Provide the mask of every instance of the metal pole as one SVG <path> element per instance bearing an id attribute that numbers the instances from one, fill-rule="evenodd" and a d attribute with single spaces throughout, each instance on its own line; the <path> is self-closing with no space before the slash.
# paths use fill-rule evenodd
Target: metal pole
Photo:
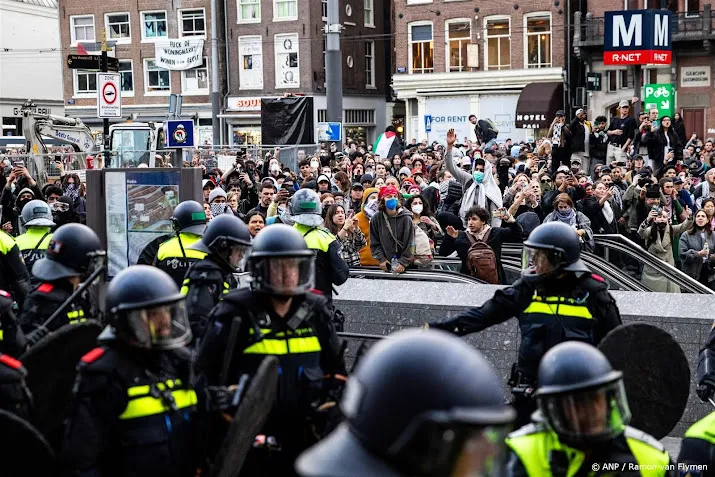
<path id="1" fill-rule="evenodd" d="M 342 27 L 339 23 L 339 0 L 328 0 L 328 17 L 326 35 L 326 85 L 327 121 L 343 123 L 342 90 L 342 58 L 340 42 L 340 34 Z"/>
<path id="2" fill-rule="evenodd" d="M 106 29 L 102 29 L 101 36 L 101 59 L 100 70 L 104 73 L 108 72 L 108 57 L 107 53 L 108 49 L 106 39 Z M 108 152 L 110 147 L 109 128 L 109 118 L 103 118 L 103 134 L 104 150 L 103 155 L 105 159 L 105 164 L 109 164 L 109 154 Z"/>
<path id="3" fill-rule="evenodd" d="M 567 44 L 567 74 L 566 89 L 567 99 L 566 110 L 567 116 L 570 120 L 572 117 L 572 107 L 571 70 L 572 42 L 572 38 L 571 7 L 571 0 L 566 0 L 567 14 L 566 23 L 567 21 L 567 36 L 566 40 Z"/>
<path id="4" fill-rule="evenodd" d="M 217 13 L 217 0 L 211 0 L 211 45 L 212 79 L 211 83 L 212 121 L 212 131 L 214 148 L 220 144 L 220 120 L 218 116 L 220 112 L 219 74 L 219 59 Z"/>
<path id="5" fill-rule="evenodd" d="M 634 65 L 634 96 L 640 100 L 632 105 L 632 112 L 635 118 L 637 118 L 641 109 L 645 110 L 645 104 L 642 104 L 644 100 L 641 94 L 642 86 L 642 67 L 639 65 Z"/>

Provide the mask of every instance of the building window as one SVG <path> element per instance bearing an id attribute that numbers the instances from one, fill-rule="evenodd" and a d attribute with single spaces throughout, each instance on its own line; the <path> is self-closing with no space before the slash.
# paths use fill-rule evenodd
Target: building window
<path id="1" fill-rule="evenodd" d="M 538 14 L 525 17 L 526 55 L 526 68 L 538 68 L 551 67 L 551 16 L 548 14 Z"/>
<path id="2" fill-rule="evenodd" d="M 486 37 L 487 41 L 485 70 L 493 69 L 497 70 L 510 69 L 510 18 L 495 18 L 493 19 L 486 19 Z"/>
<path id="3" fill-rule="evenodd" d="M 321 0 L 321 9 L 322 19 L 323 21 L 327 21 L 328 11 L 328 0 Z"/>
<path id="4" fill-rule="evenodd" d="M 134 93 L 133 71 L 132 60 L 119 60 L 119 72 L 121 76 L 121 91 L 128 93 Z"/>
<path id="5" fill-rule="evenodd" d="M 434 72 L 433 51 L 433 45 L 432 24 L 425 25 L 410 25 L 410 36 L 409 41 L 410 45 L 411 65 L 411 73 L 429 73 Z"/>
<path id="6" fill-rule="evenodd" d="M 365 26 L 374 27 L 374 0 L 364 0 L 364 22 Z"/>
<path id="7" fill-rule="evenodd" d="M 149 40 L 158 39 L 167 37 L 167 19 L 166 12 L 142 12 L 142 39 Z"/>
<path id="8" fill-rule="evenodd" d="M 297 0 L 273 0 L 274 14 L 274 21 L 291 20 L 297 20 Z M 326 18 L 327 16 L 327 10 L 326 12 Z"/>
<path id="9" fill-rule="evenodd" d="M 179 12 L 180 18 L 179 24 L 180 28 L 180 36 L 206 36 L 205 13 L 203 9 L 197 9 L 195 10 L 184 10 Z"/>
<path id="10" fill-rule="evenodd" d="M 260 4 L 260 0 L 238 0 L 237 4 L 238 6 L 238 23 L 249 23 L 260 22 L 261 16 Z"/>
<path id="11" fill-rule="evenodd" d="M 71 30 L 71 39 L 73 44 L 80 42 L 95 42 L 94 15 L 89 15 L 87 16 L 73 16 L 70 18 Z"/>
<path id="12" fill-rule="evenodd" d="M 239 60 L 239 86 L 241 90 L 259 89 L 263 89 L 262 45 L 262 36 L 244 36 L 238 38 Z"/>
<path id="13" fill-rule="evenodd" d="M 207 61 L 205 57 L 202 64 L 202 65 L 188 70 L 182 71 L 182 93 L 192 93 L 209 94 L 209 85 Z"/>
<path id="14" fill-rule="evenodd" d="M 685 9 L 686 17 L 695 17 L 699 16 L 700 12 L 700 0 L 685 0 Z"/>
<path id="15" fill-rule="evenodd" d="M 75 70 L 75 95 L 96 94 L 97 92 L 96 73 L 83 71 Z"/>
<path id="16" fill-rule="evenodd" d="M 171 89 L 170 78 L 170 71 L 156 66 L 154 59 L 144 59 L 145 81 L 145 89 L 146 93 L 169 93 Z"/>
<path id="17" fill-rule="evenodd" d="M 107 37 L 108 40 L 130 40 L 130 17 L 128 13 L 114 13 L 105 15 L 105 23 L 108 34 Z"/>
<path id="18" fill-rule="evenodd" d="M 448 62 L 448 71 L 452 72 L 467 71 L 467 46 L 470 42 L 471 38 L 471 26 L 469 21 L 451 21 L 446 24 L 448 52 L 447 54 Z"/>
<path id="19" fill-rule="evenodd" d="M 630 85 L 628 70 L 619 70 L 619 88 L 622 89 L 626 89 L 632 87 L 631 83 Z"/>
<path id="20" fill-rule="evenodd" d="M 300 87 L 299 48 L 299 38 L 297 33 L 295 34 L 278 34 L 274 36 L 275 66 L 275 78 L 276 88 L 296 88 Z"/>
<path id="21" fill-rule="evenodd" d="M 374 41 L 365 41 L 365 65 L 366 83 L 366 87 L 371 88 L 375 88 L 375 66 L 374 45 Z"/>
<path id="22" fill-rule="evenodd" d="M 657 69 L 649 69 L 645 71 L 644 72 L 644 78 L 646 82 L 646 84 L 657 84 L 658 82 L 658 73 Z"/>
<path id="23" fill-rule="evenodd" d="M 613 70 L 609 70 L 605 73 L 607 73 L 607 91 L 609 92 L 613 92 L 617 90 L 618 88 L 618 77 L 617 75 L 618 71 Z"/>

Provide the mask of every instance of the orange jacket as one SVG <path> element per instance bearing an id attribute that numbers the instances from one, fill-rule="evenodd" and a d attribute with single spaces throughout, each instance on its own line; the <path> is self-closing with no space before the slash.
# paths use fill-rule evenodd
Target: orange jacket
<path id="1" fill-rule="evenodd" d="M 363 209 L 368 197 L 373 194 L 378 194 L 379 190 L 376 188 L 369 188 L 364 191 L 363 195 L 361 211 L 355 215 L 358 222 L 359 227 L 366 239 L 366 246 L 359 250 L 360 260 L 361 266 L 379 266 L 377 260 L 373 258 L 370 249 L 370 222 Z"/>

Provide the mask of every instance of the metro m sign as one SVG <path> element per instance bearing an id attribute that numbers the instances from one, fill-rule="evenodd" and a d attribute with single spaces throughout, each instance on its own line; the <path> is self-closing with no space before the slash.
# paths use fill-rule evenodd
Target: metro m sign
<path id="1" fill-rule="evenodd" d="M 604 65 L 642 65 L 649 64 L 670 65 L 672 60 L 671 37 L 671 12 L 667 10 L 634 10 L 605 12 L 604 39 Z"/>

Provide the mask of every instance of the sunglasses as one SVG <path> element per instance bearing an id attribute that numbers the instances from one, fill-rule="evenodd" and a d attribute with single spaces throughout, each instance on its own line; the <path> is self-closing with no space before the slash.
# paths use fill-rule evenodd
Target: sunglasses
<path id="1" fill-rule="evenodd" d="M 541 181 L 541 183 L 550 183 L 553 181 L 550 179 L 546 178 L 542 178 Z"/>

